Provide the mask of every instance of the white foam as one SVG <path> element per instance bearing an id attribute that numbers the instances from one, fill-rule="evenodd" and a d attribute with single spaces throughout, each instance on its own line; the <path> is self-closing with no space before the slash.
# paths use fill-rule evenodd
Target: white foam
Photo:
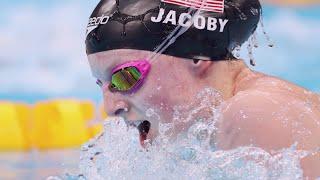
<path id="1" fill-rule="evenodd" d="M 302 179 L 303 172 L 300 166 L 300 159 L 306 156 L 308 153 L 304 151 L 298 151 L 296 143 L 292 147 L 271 153 L 257 147 L 241 147 L 226 151 L 216 149 L 214 138 L 214 134 L 216 130 L 216 123 L 219 119 L 219 110 L 216 106 L 217 102 L 212 102 L 208 100 L 210 96 L 220 97 L 216 92 L 207 88 L 196 96 L 202 106 L 197 106 L 193 104 L 188 107 L 181 107 L 181 109 L 187 109 L 193 106 L 197 107 L 187 115 L 184 115 L 180 112 L 176 112 L 175 116 L 176 120 L 182 120 L 193 123 L 187 131 L 179 133 L 176 138 L 169 138 L 174 127 L 174 122 L 167 124 L 159 124 L 159 130 L 160 134 L 152 143 L 152 145 L 148 144 L 146 150 L 139 145 L 138 132 L 135 128 L 128 128 L 123 118 L 116 118 L 111 120 L 107 120 L 104 126 L 104 133 L 83 146 L 80 165 L 80 169 L 81 175 L 77 178 L 92 179 Z M 199 117 L 195 116 L 198 112 L 208 108 L 212 110 L 213 115 L 209 118 Z M 148 114 L 154 117 L 156 112 L 152 109 L 148 109 Z M 69 175 L 67 179 L 73 177 Z M 196 117 L 197 121 L 193 121 Z"/>

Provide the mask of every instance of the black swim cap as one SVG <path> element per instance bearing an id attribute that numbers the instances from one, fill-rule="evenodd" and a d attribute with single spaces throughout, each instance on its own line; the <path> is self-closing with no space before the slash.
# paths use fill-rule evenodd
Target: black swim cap
<path id="1" fill-rule="evenodd" d="M 214 60 L 212 61 L 233 58 L 231 53 L 234 48 L 243 44 L 254 32 L 260 19 L 261 11 L 261 6 L 259 0 L 225 0 L 221 10 L 224 12 L 217 12 L 216 3 L 222 0 L 101 0 L 91 15 L 87 29 L 86 48 L 88 55 L 99 52 L 117 49 L 130 49 L 154 51 L 162 44 L 171 42 L 164 42 L 168 36 L 172 36 L 171 41 L 172 43 L 161 53 L 173 56 L 191 59 Z M 190 2 L 196 3 L 200 3 L 201 7 L 180 5 L 184 1 L 184 5 Z M 212 4 L 204 7 L 201 3 L 204 1 Z M 180 33 L 180 37 L 174 38 L 176 33 Z"/>

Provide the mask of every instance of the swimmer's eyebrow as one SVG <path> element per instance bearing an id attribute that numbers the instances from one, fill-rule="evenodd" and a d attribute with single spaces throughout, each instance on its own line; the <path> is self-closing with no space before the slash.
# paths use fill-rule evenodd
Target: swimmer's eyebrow
<path id="1" fill-rule="evenodd" d="M 111 64 L 105 69 L 105 72 L 110 75 L 112 74 L 112 70 L 119 66 L 120 64 L 124 64 L 123 63 L 115 62 Z"/>

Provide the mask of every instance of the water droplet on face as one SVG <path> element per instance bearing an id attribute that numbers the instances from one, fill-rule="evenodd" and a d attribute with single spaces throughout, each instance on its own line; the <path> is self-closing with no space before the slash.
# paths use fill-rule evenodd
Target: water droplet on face
<path id="1" fill-rule="evenodd" d="M 147 108 L 146 115 L 148 117 L 152 117 L 155 113 L 154 109 L 150 108 L 148 110 Z"/>
<path id="2" fill-rule="evenodd" d="M 168 136 L 172 135 L 169 133 L 172 133 L 174 128 L 174 124 L 172 123 L 160 123 L 159 126 L 159 131 L 160 135 L 164 136 Z"/>
<path id="3" fill-rule="evenodd" d="M 243 119 L 244 119 L 248 118 L 247 114 L 242 110 L 240 110 L 240 114 Z"/>

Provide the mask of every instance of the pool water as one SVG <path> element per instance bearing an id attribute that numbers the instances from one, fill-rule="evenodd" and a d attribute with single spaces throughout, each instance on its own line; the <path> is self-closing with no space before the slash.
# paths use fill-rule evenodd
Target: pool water
<path id="1" fill-rule="evenodd" d="M 85 145 L 82 149 L 80 165 L 80 174 L 77 176 L 65 176 L 65 179 L 81 178 L 86 179 L 145 179 L 204 179 L 289 179 L 302 179 L 303 173 L 299 163 L 300 159 L 306 156 L 308 152 L 296 150 L 296 144 L 289 148 L 278 151 L 271 154 L 257 147 L 241 147 L 227 151 L 219 151 L 210 145 L 210 133 L 212 126 L 203 122 L 195 123 L 189 130 L 187 134 L 182 135 L 169 144 L 165 136 L 160 137 L 151 145 L 146 149 L 141 148 L 138 139 L 138 132 L 134 129 L 128 129 L 124 121 L 120 119 L 107 122 L 105 128 L 108 132 Z M 165 135 L 166 130 L 169 125 L 162 130 Z"/>
<path id="2" fill-rule="evenodd" d="M 320 63 L 319 59 L 320 55 L 318 42 L 320 41 L 320 36 L 316 35 L 320 33 L 320 8 L 319 4 L 314 6 L 305 8 L 301 7 L 285 7 L 279 8 L 277 7 L 265 6 L 263 13 L 265 29 L 270 37 L 274 45 L 273 49 L 268 47 L 268 43 L 260 27 L 258 30 L 258 40 L 259 48 L 254 50 L 254 56 L 257 66 L 252 68 L 258 71 L 268 74 L 276 76 L 294 83 L 306 88 L 314 92 L 320 92 L 320 70 L 319 72 Z M 247 47 L 243 47 L 242 56 L 248 63 L 249 61 Z"/>
<path id="3" fill-rule="evenodd" d="M 1 180 L 14 179 L 29 179 L 36 180 L 45 179 L 49 176 L 56 175 L 62 175 L 66 173 L 78 173 L 78 168 L 80 157 L 80 149 L 71 149 L 69 150 L 59 150 L 43 151 L 21 152 L 16 152 L 0 153 L 0 171 L 1 169 L 0 178 Z"/>

